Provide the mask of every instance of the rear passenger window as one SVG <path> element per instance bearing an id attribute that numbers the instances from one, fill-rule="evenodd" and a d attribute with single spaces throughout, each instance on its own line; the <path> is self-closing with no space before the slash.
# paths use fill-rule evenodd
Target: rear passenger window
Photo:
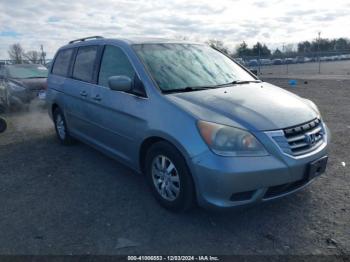
<path id="1" fill-rule="evenodd" d="M 67 76 L 70 60 L 73 53 L 73 49 L 67 49 L 59 52 L 54 62 L 54 63 L 52 71 L 53 74 L 64 76 Z"/>
<path id="2" fill-rule="evenodd" d="M 108 87 L 108 78 L 112 76 L 121 76 L 121 75 L 130 77 L 132 79 L 134 78 L 135 72 L 132 66 L 127 57 L 124 53 L 119 47 L 113 46 L 106 46 L 104 52 L 101 64 L 99 76 L 98 84 L 103 86 Z"/>
<path id="3" fill-rule="evenodd" d="M 96 56 L 98 48 L 97 46 L 87 46 L 83 47 L 79 47 L 74 66 L 73 73 L 73 78 L 84 81 L 88 82 L 92 82 L 93 78 L 94 68 Z"/>

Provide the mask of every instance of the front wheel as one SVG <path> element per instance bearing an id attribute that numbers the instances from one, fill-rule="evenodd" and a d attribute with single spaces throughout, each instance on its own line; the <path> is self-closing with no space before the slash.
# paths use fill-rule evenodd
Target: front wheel
<path id="1" fill-rule="evenodd" d="M 195 195 L 194 186 L 190 172 L 184 159 L 180 152 L 170 144 L 166 142 L 158 142 L 151 147 L 148 152 L 146 158 L 146 176 L 152 191 L 156 198 L 160 203 L 163 206 L 168 209 L 179 212 L 188 210 L 192 208 L 195 202 Z"/>

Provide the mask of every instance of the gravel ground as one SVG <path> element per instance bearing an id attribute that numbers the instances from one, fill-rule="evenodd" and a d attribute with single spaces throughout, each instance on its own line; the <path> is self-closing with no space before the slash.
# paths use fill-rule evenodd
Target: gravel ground
<path id="1" fill-rule="evenodd" d="M 350 145 L 350 81 L 311 80 L 306 84 L 299 80 L 297 87 L 288 87 L 288 79 L 269 79 L 269 81 L 314 101 L 318 104 L 331 130 L 332 136 L 329 164 L 326 173 L 304 190 L 281 200 L 228 212 L 215 212 L 197 209 L 185 214 L 175 214 L 162 209 L 152 197 L 142 176 L 136 174 L 126 167 L 81 143 L 68 147 L 60 146 L 56 140 L 52 124 L 45 111 L 33 107 L 29 113 L 19 113 L 8 115 L 9 130 L 0 136 L 0 254 L 189 254 L 346 254 L 350 255 Z"/>

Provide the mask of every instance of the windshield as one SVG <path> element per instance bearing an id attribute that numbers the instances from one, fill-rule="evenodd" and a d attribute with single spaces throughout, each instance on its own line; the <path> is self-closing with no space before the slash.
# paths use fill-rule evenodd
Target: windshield
<path id="1" fill-rule="evenodd" d="M 206 87 L 208 88 L 228 84 L 237 81 L 252 81 L 256 80 L 249 74 L 229 58 L 208 46 L 197 44 L 167 44 L 138 44 L 133 46 L 135 51 L 142 60 L 152 75 L 152 76 L 162 91 L 180 90 L 190 87 Z"/>
<path id="2" fill-rule="evenodd" d="M 44 66 L 40 65 L 34 65 L 30 66 L 26 65 L 20 66 L 22 65 L 18 65 L 14 66 L 9 66 L 7 67 L 8 73 L 11 78 L 17 78 L 21 79 L 30 78 L 46 78 L 48 75 L 48 71 Z"/>

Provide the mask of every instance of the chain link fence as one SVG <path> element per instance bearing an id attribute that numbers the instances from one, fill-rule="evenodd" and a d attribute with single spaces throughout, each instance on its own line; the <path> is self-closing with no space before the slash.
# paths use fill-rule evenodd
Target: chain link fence
<path id="1" fill-rule="evenodd" d="M 336 75 L 350 75 L 350 50 L 343 51 L 321 52 L 304 53 L 292 56 L 292 55 L 285 54 L 270 56 L 247 56 L 234 58 L 236 61 L 252 70 L 256 71 L 260 75 L 289 75 L 287 74 L 296 75 L 313 74 Z M 49 68 L 51 65 L 52 59 L 47 59 L 36 61 L 35 64 L 41 64 Z M 4 65 L 9 65 L 19 63 L 13 60 L 0 60 L 0 68 Z M 21 63 L 26 64 L 33 64 L 33 61 L 27 60 L 22 60 Z"/>
<path id="2" fill-rule="evenodd" d="M 5 65 L 22 64 L 39 64 L 46 65 L 50 63 L 51 63 L 52 59 L 38 59 L 37 61 L 27 60 L 22 60 L 19 62 L 15 60 L 4 59 L 0 59 L 0 67 Z"/>
<path id="3" fill-rule="evenodd" d="M 350 49 L 345 51 L 321 52 L 305 53 L 292 56 L 284 54 L 266 57 L 252 56 L 238 57 L 233 59 L 252 70 L 256 70 L 259 75 L 286 75 L 291 74 L 295 75 L 304 74 L 313 74 L 336 75 L 350 75 Z"/>

